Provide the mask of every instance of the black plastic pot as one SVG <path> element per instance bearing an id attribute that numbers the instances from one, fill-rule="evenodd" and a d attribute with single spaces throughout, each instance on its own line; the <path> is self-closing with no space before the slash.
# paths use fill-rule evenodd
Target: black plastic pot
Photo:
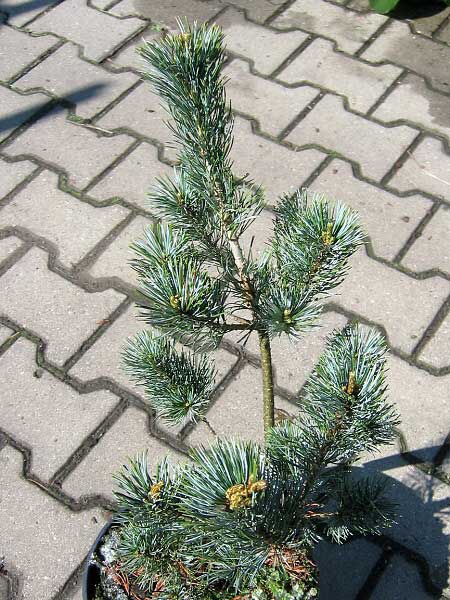
<path id="1" fill-rule="evenodd" d="M 100 569 L 94 564 L 92 564 L 92 558 L 98 549 L 104 536 L 107 534 L 113 523 L 111 520 L 102 528 L 98 535 L 89 552 L 84 569 L 82 583 L 82 594 L 83 600 L 94 600 L 96 589 L 100 582 Z"/>

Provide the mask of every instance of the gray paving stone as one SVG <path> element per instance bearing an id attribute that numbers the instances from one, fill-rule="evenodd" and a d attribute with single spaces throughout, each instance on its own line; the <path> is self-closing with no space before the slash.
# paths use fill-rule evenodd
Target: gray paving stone
<path id="1" fill-rule="evenodd" d="M 172 461 L 186 460 L 184 456 L 168 446 L 164 445 L 151 435 L 148 428 L 148 417 L 146 413 L 131 406 L 125 411 L 90 452 L 63 483 L 62 487 L 65 492 L 78 499 L 83 496 L 101 494 L 108 498 L 113 499 L 112 493 L 116 486 L 113 480 L 113 474 L 117 473 L 124 464 L 128 464 L 130 458 L 133 458 L 147 450 L 149 463 L 153 469 L 158 462 L 168 455 Z"/>
<path id="2" fill-rule="evenodd" d="M 234 109 L 241 113 L 245 113 L 258 121 L 262 131 L 275 136 L 281 134 L 285 127 L 317 97 L 318 91 L 314 88 L 307 86 L 295 88 L 286 88 L 276 83 L 251 74 L 249 63 L 235 58 L 224 70 L 224 76 L 229 80 L 227 86 L 227 94 Z"/>
<path id="3" fill-rule="evenodd" d="M 0 311 L 13 320 L 36 333 L 47 342 L 46 357 L 51 361 L 60 365 L 74 353 L 85 339 L 97 329 L 101 320 L 105 319 L 122 301 L 124 297 L 111 289 L 100 293 L 88 293 L 47 269 L 48 254 L 37 248 L 32 248 L 27 254 L 0 278 L 3 292 L 0 298 Z"/>
<path id="4" fill-rule="evenodd" d="M 247 364 L 231 381 L 208 411 L 206 417 L 218 435 L 222 437 L 233 436 L 242 439 L 249 440 L 262 441 L 263 435 L 262 388 L 262 378 L 261 371 Z M 202 422 L 193 431 L 186 440 L 192 446 L 203 444 L 214 438 Z M 277 396 L 275 402 L 276 408 L 286 411 L 290 414 L 296 414 L 296 406 Z"/>
<path id="5" fill-rule="evenodd" d="M 70 374 L 85 382 L 101 377 L 106 377 L 123 387 L 143 397 L 142 388 L 134 386 L 129 377 L 124 371 L 121 357 L 127 338 L 134 337 L 137 333 L 146 328 L 145 323 L 138 319 L 138 309 L 132 306 L 120 316 L 96 342 L 78 361 L 70 371 Z M 237 359 L 226 351 L 220 349 L 213 354 L 218 372 L 217 383 L 221 380 L 233 366 Z"/>
<path id="6" fill-rule="evenodd" d="M 373 114 L 375 118 L 388 123 L 400 120 L 408 120 L 420 126 L 434 131 L 439 134 L 450 137 L 450 102 L 449 97 L 429 89 L 422 78 L 410 73 L 406 78 L 400 82 Z"/>
<path id="7" fill-rule="evenodd" d="M 315 366 L 325 348 L 326 339 L 334 330 L 343 328 L 347 321 L 345 317 L 334 312 L 328 312 L 323 314 L 317 322 L 318 328 L 294 340 L 285 336 L 274 338 L 271 343 L 272 356 L 276 383 L 287 390 L 292 394 L 296 394 L 304 384 Z M 249 338 L 243 349 L 259 358 L 259 345 L 257 336 L 254 332 Z M 242 332 L 229 337 L 236 343 L 242 336 Z"/>
<path id="8" fill-rule="evenodd" d="M 0 264 L 6 259 L 16 250 L 22 245 L 21 239 L 11 236 L 6 238 L 0 239 Z M 0 213 L 0 219 L 1 217 L 1 211 Z"/>
<path id="9" fill-rule="evenodd" d="M 235 165 L 235 173 L 242 174 L 248 172 L 253 179 L 264 187 L 269 203 L 274 204 L 281 195 L 291 192 L 300 187 L 303 183 L 323 161 L 326 155 L 319 151 L 314 149 L 295 151 L 272 142 L 252 132 L 251 122 L 237 116 L 235 123 L 235 138 L 232 153 Z"/>
<path id="10" fill-rule="evenodd" d="M 336 300 L 339 305 L 385 327 L 392 346 L 407 353 L 411 352 L 447 297 L 450 291 L 450 283 L 437 276 L 422 280 L 415 279 L 368 257 L 362 248 L 352 260 L 352 268 L 344 283 L 337 290 L 339 295 Z"/>
<path id="11" fill-rule="evenodd" d="M 128 128 L 139 134 L 164 144 L 171 142 L 173 137 L 169 129 L 165 123 L 168 119 L 168 114 L 162 106 L 160 97 L 153 93 L 148 84 L 143 84 L 130 93 L 110 110 L 98 121 L 98 125 L 104 128 L 111 130 L 119 128 Z"/>
<path id="12" fill-rule="evenodd" d="M 0 29 L 0 80 L 7 81 L 45 53 L 58 41 L 56 37 L 50 35 L 35 37 L 7 26 L 3 25 Z"/>
<path id="13" fill-rule="evenodd" d="M 8 88 L 0 86 L 0 103 L 4 116 L 0 123 L 0 142 L 5 139 L 17 128 L 30 118 L 39 110 L 49 103 L 49 97 L 41 93 L 37 93 L 29 95 L 22 95 Z"/>
<path id="14" fill-rule="evenodd" d="M 47 116 L 36 123 L 15 139 L 4 151 L 8 156 L 33 155 L 49 164 L 65 170 L 69 176 L 69 182 L 77 187 L 82 188 L 97 175 L 101 173 L 108 165 L 128 148 L 133 141 L 130 137 L 123 135 L 115 136 L 111 138 L 97 136 L 97 134 L 83 127 L 67 121 L 65 111 L 54 110 Z"/>
<path id="15" fill-rule="evenodd" d="M 397 408 L 400 413 L 401 421 L 400 428 L 404 435 L 409 449 L 422 459 L 430 461 L 434 459 L 436 454 L 446 437 L 450 420 L 450 406 L 448 400 L 448 393 L 450 376 L 437 377 L 390 354 L 388 362 L 388 369 L 387 380 L 390 400 Z"/>
<path id="16" fill-rule="evenodd" d="M 354 53 L 376 32 L 379 27 L 385 23 L 386 18 L 373 12 L 362 14 L 349 11 L 344 8 L 328 2 L 317 2 L 317 0 L 297 0 L 277 17 L 272 24 L 279 29 L 297 28 L 330 38 L 335 41 L 340 49 L 349 53 Z"/>
<path id="17" fill-rule="evenodd" d="M 75 102 L 77 115 L 87 118 L 91 118 L 137 81 L 138 77 L 131 73 L 114 74 L 104 69 L 79 58 L 79 48 L 73 44 L 67 43 L 22 77 L 15 84 L 18 89 L 25 90 L 41 87 L 59 97 Z"/>
<path id="18" fill-rule="evenodd" d="M 277 79 L 290 84 L 295 84 L 303 82 L 310 82 L 343 95 L 348 99 L 350 109 L 366 113 L 401 73 L 401 69 L 393 65 L 373 66 L 354 58 L 333 50 L 333 44 L 328 40 L 317 38 L 278 75 Z"/>
<path id="19" fill-rule="evenodd" d="M 0 346 L 6 342 L 13 334 L 13 331 L 5 326 L 1 325 L 0 326 Z"/>
<path id="20" fill-rule="evenodd" d="M 83 355 L 71 369 L 69 373 L 84 382 L 101 377 L 106 377 L 137 394 L 139 390 L 134 386 L 124 371 L 121 359 L 121 355 L 128 337 L 135 336 L 140 330 L 144 329 L 144 324 L 137 319 L 138 313 L 134 306 L 127 309 Z"/>
<path id="21" fill-rule="evenodd" d="M 105 58 L 125 41 L 140 30 L 144 24 L 141 20 L 133 18 L 121 20 L 91 8 L 81 0 L 66 0 L 40 17 L 30 25 L 30 31 L 43 33 L 50 32 L 76 43 L 82 46 L 84 55 L 89 59 L 99 62 Z M 102 35 L 97 34 L 101 31 Z"/>
<path id="22" fill-rule="evenodd" d="M 362 171 L 365 175 L 378 180 L 382 178 L 417 135 L 416 131 L 409 127 L 403 126 L 388 128 L 384 127 L 345 110 L 342 99 L 328 94 L 313 109 L 293 130 L 285 139 L 298 145 L 313 144 L 318 144 L 326 148 L 331 152 L 336 151 L 353 160 L 360 163 Z"/>
<path id="23" fill-rule="evenodd" d="M 135 253 L 130 249 L 130 245 L 134 242 L 143 237 L 144 228 L 149 225 L 149 220 L 143 217 L 136 217 L 111 243 L 100 256 L 89 270 L 89 274 L 93 277 L 97 278 L 106 277 L 117 277 L 126 283 L 134 287 L 137 285 L 137 275 L 132 269 L 129 263 L 135 256 Z"/>
<path id="24" fill-rule="evenodd" d="M 0 11 L 8 16 L 8 24 L 20 27 L 24 25 L 41 13 L 48 9 L 53 2 L 52 0 L 45 0 L 42 2 L 24 3 L 23 0 L 7 0 L 0 6 Z"/>
<path id="25" fill-rule="evenodd" d="M 10 447 L 5 447 L 0 453 L 0 461 L 2 469 L 2 484 L 0 494 L 0 512 L 2 523 L 2 552 L 6 557 L 6 567 L 23 574 L 20 597 L 38 600 L 47 600 L 55 595 L 62 587 L 69 576 L 84 558 L 105 520 L 102 510 L 94 509 L 76 512 L 70 510 L 52 498 L 37 486 L 26 481 L 21 475 L 23 459 L 19 452 Z"/>
<path id="26" fill-rule="evenodd" d="M 283 0 L 232 0 L 228 3 L 244 10 L 250 20 L 260 23 L 263 23 L 272 17 L 276 10 L 277 10 L 284 4 Z"/>
<path id="27" fill-rule="evenodd" d="M 107 63 L 118 67 L 133 69 L 140 72 L 144 69 L 145 65 L 144 61 L 137 52 L 137 48 L 141 46 L 145 42 L 154 42 L 161 38 L 162 32 L 157 30 L 148 29 L 137 39 L 132 40 L 131 42 L 118 52 L 106 60 Z"/>
<path id="28" fill-rule="evenodd" d="M 410 563 L 401 556 L 396 554 L 390 561 L 381 579 L 377 584 L 374 591 L 371 596 L 371 600 L 384 600 L 388 598 L 391 600 L 404 600 L 406 597 L 409 600 L 423 600 L 435 598 L 435 596 L 429 594 L 425 591 L 418 567 Z"/>
<path id="29" fill-rule="evenodd" d="M 436 39 L 440 40 L 449 45 L 450 45 L 450 20 L 436 35 Z"/>
<path id="30" fill-rule="evenodd" d="M 334 159 L 328 166 L 313 182 L 310 187 L 313 191 L 323 194 L 330 199 L 336 199 L 355 209 L 360 217 L 361 225 L 370 238 L 374 252 L 378 256 L 392 261 L 432 205 L 431 201 L 419 195 L 409 196 L 405 198 L 401 198 L 363 181 L 356 179 L 353 175 L 351 165 L 341 160 Z"/>
<path id="31" fill-rule="evenodd" d="M 38 379 L 36 375 L 36 345 L 22 337 L 11 346 L 0 358 L 0 371 L 3 383 L 0 401 L 1 427 L 16 440 L 32 450 L 31 471 L 40 478 L 47 481 L 64 463 L 83 441 L 90 432 L 96 428 L 118 401 L 117 397 L 107 391 L 101 391 L 88 394 L 80 394 L 44 370 Z"/>
<path id="32" fill-rule="evenodd" d="M 245 231 L 240 239 L 244 252 L 245 256 L 250 256 L 255 260 L 259 259 L 267 248 L 268 243 L 273 234 L 273 224 L 274 214 L 266 210 L 263 210 Z"/>
<path id="33" fill-rule="evenodd" d="M 427 78 L 435 88 L 446 92 L 450 92 L 450 73 L 448 67 L 450 56 L 450 48 L 421 36 L 412 34 L 407 24 L 392 20 L 383 32 L 362 54 L 362 58 L 374 62 L 389 61 L 410 69 Z"/>
<path id="34" fill-rule="evenodd" d="M 167 0 L 162 3 L 149 3 L 148 0 L 123 0 L 108 11 L 119 16 L 137 15 L 152 21 L 157 27 L 163 27 L 172 31 L 177 29 L 176 18 L 187 18 L 189 22 L 197 21 L 202 22 L 209 20 L 217 14 L 222 7 L 218 0 L 209 0 L 206 2 L 202 0 Z"/>
<path id="35" fill-rule="evenodd" d="M 408 159 L 404 164 L 394 175 L 390 181 L 389 185 L 401 191 L 406 191 L 419 189 L 446 200 L 450 197 L 450 178 L 447 173 L 450 173 L 450 156 L 446 151 L 441 141 L 427 136 L 410 155 Z"/>
<path id="36" fill-rule="evenodd" d="M 4 161 L 0 160 L 0 198 L 2 198 L 11 191 L 29 175 L 31 174 L 36 167 L 33 163 L 27 161 L 23 161 L 12 163 L 8 163 Z"/>
<path id="37" fill-rule="evenodd" d="M 230 7 L 215 21 L 224 30 L 226 47 L 232 53 L 244 56 L 252 60 L 256 70 L 265 75 L 269 75 L 295 50 L 307 39 L 307 35 L 301 31 L 281 32 L 258 25 L 246 20 L 244 14 L 234 8 Z"/>
<path id="38" fill-rule="evenodd" d="M 9 583 L 8 579 L 4 576 L 0 576 L 0 599 L 3 600 L 8 600 L 10 592 L 9 589 L 10 584 Z"/>
<path id="39" fill-rule="evenodd" d="M 58 175 L 49 171 L 43 171 L 40 175 L 19 192 L 9 203 L 0 210 L 0 227 L 23 227 L 55 244 L 58 252 L 58 257 L 67 268 L 71 268 L 77 262 L 114 227 L 128 215 L 128 211 L 120 206 L 113 206 L 101 208 L 96 208 L 71 196 L 58 189 Z"/>
<path id="40" fill-rule="evenodd" d="M 416 18 L 409 21 L 412 28 L 415 32 L 431 37 L 434 32 L 439 28 L 450 15 L 450 9 L 443 7 L 445 9 L 438 12 L 427 17 Z M 437 37 L 439 38 L 439 34 Z"/>
<path id="41" fill-rule="evenodd" d="M 419 359 L 425 362 L 435 368 L 441 368 L 450 366 L 450 313 L 440 325 L 436 332 L 430 340 L 424 347 L 422 351 L 419 355 Z"/>
<path id="42" fill-rule="evenodd" d="M 414 271 L 418 272 L 430 269 L 438 269 L 450 275 L 450 240 L 448 234 L 450 230 L 450 207 L 442 206 L 436 213 L 425 228 L 420 236 L 414 243 L 405 256 L 402 262 L 405 266 Z"/>
<path id="43" fill-rule="evenodd" d="M 89 190 L 89 195 L 99 200 L 106 200 L 113 197 L 120 197 L 140 208 L 150 211 L 150 202 L 147 198 L 147 194 L 157 178 L 165 174 L 171 176 L 172 168 L 158 160 L 158 152 L 156 147 L 143 141 L 139 146 L 128 155 L 100 180 L 94 187 Z"/>
<path id="44" fill-rule="evenodd" d="M 324 541 L 319 544 L 314 552 L 314 558 L 317 562 L 319 572 L 320 600 L 352 600 L 356 598 L 359 591 L 381 554 L 379 547 L 370 541 L 363 539 L 357 539 L 342 545 L 332 544 Z"/>

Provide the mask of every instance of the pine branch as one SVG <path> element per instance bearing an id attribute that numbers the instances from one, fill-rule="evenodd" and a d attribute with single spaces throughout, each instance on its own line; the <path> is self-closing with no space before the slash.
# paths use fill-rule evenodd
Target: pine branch
<path id="1" fill-rule="evenodd" d="M 173 424 L 178 424 L 190 421 L 196 422 L 202 419 L 210 402 L 214 387 L 215 372 L 211 361 L 204 356 L 199 359 L 183 350 L 178 353 L 173 343 L 165 337 L 157 336 L 145 330 L 129 341 L 123 357 L 126 369 L 135 383 L 143 387 L 150 404 L 161 417 Z"/>

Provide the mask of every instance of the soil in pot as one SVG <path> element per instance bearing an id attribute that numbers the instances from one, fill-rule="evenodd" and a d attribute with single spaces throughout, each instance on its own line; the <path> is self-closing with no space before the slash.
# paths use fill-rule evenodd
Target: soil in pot
<path id="1" fill-rule="evenodd" d="M 102 530 L 96 540 L 89 554 L 83 578 L 83 600 L 157 600 L 165 588 L 163 580 L 156 584 L 152 592 L 147 591 L 143 592 L 135 583 L 135 578 L 126 574 L 120 570 L 117 560 L 116 550 L 119 540 L 119 528 L 110 521 Z M 305 581 L 296 586 L 295 590 L 274 595 L 259 590 L 251 594 L 229 596 L 229 592 L 222 592 L 218 588 L 213 597 L 218 600 L 312 600 L 318 597 L 318 591 L 316 584 L 318 577 L 316 565 L 305 556 L 303 564 L 297 564 L 297 568 L 306 572 Z"/>

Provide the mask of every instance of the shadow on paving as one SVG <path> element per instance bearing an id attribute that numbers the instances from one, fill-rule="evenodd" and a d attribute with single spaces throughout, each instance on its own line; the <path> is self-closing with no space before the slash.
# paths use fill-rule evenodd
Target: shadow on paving
<path id="1" fill-rule="evenodd" d="M 395 9 L 391 12 L 389 16 L 396 19 L 414 19 L 430 17 L 444 11 L 447 7 L 443 0 L 401 0 Z"/>
<path id="2" fill-rule="evenodd" d="M 60 105 L 55 106 L 55 101 L 49 97 L 47 101 L 33 107 L 5 115 L 0 117 L 0 133 L 14 129 L 33 117 L 37 120 L 42 120 L 55 114 L 55 111 L 66 111 L 68 106 Z M 61 98 L 62 102 L 66 101 L 72 105 L 77 105 L 99 93 L 101 89 L 108 87 L 108 84 L 99 83 L 75 90 L 66 94 L 64 98 Z M 50 116 L 50 109 L 52 109 Z"/>
<path id="3" fill-rule="evenodd" d="M 9 15 L 10 17 L 28 13 L 28 12 L 32 12 L 40 8 L 44 9 L 60 2 L 62 0 L 28 0 L 28 1 L 15 5 L 10 5 L 6 2 L 0 1 L 0 11 Z"/>
<path id="4" fill-rule="evenodd" d="M 397 523 L 379 538 L 355 538 L 341 546 L 321 541 L 315 554 L 320 574 L 320 589 L 319 600 L 423 600 L 441 597 L 442 592 L 447 588 L 449 575 L 449 550 L 450 536 L 444 530 L 443 518 L 450 514 L 448 496 L 441 499 L 439 495 L 447 486 L 434 477 L 425 475 L 419 468 L 409 467 L 400 454 L 373 460 L 353 469 L 354 477 L 371 476 L 382 471 L 387 482 L 386 495 L 397 504 Z M 388 475 L 390 470 L 403 468 L 401 481 Z M 440 449 L 436 447 L 413 452 L 416 456 L 425 452 L 435 454 Z"/>

